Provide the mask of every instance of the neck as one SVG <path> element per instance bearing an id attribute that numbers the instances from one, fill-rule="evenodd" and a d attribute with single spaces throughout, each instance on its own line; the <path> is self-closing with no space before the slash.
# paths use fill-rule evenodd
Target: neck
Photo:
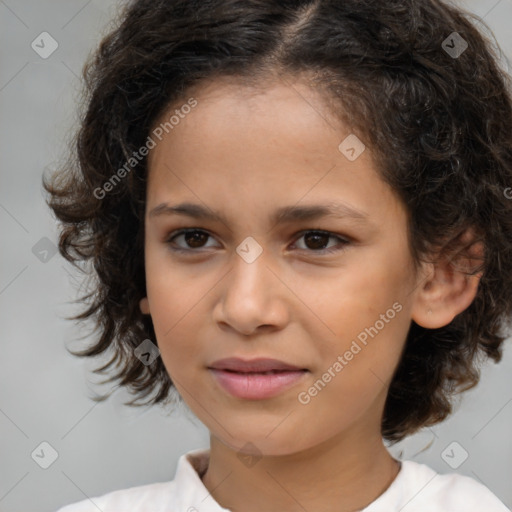
<path id="1" fill-rule="evenodd" d="M 275 456 L 265 455 L 242 462 L 237 451 L 227 446 L 215 437 L 211 435 L 209 467 L 201 479 L 214 499 L 222 506 L 234 512 L 276 512 L 284 510 L 289 512 L 320 511 L 353 512 L 361 510 L 372 502 L 388 488 L 399 472 L 399 463 L 391 457 L 383 443 L 380 434 L 368 437 L 368 432 L 359 432 L 330 439 L 320 445 L 292 454 Z"/>

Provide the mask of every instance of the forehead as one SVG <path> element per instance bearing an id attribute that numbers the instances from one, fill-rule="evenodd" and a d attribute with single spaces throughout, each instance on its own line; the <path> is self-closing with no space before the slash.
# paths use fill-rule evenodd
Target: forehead
<path id="1" fill-rule="evenodd" d="M 378 206 L 387 207 L 395 199 L 389 186 L 382 181 L 375 168 L 370 150 L 367 146 L 356 160 L 351 161 L 340 151 L 340 144 L 354 134 L 330 113 L 320 94 L 301 81 L 269 83 L 255 87 L 225 78 L 191 90 L 182 104 L 192 97 L 198 104 L 186 114 L 182 114 L 178 123 L 168 130 L 150 153 L 148 161 L 149 176 L 147 203 L 152 206 L 165 201 L 177 202 L 201 199 L 205 204 L 226 205 L 235 200 L 255 210 L 271 205 L 294 204 L 302 198 L 311 202 L 334 201 L 339 198 L 361 210 L 368 208 L 378 214 Z M 164 123 L 181 106 L 177 103 L 159 118 L 158 123 Z"/>
<path id="2" fill-rule="evenodd" d="M 238 79 L 227 77 L 221 77 L 189 89 L 186 96 L 162 113 L 156 124 L 162 126 L 172 113 L 178 111 L 192 98 L 197 102 L 191 112 L 181 116 L 178 124 L 172 127 L 174 137 L 166 137 L 167 143 L 172 144 L 174 139 L 179 144 L 184 138 L 208 140 L 226 135 L 233 140 L 239 139 L 246 135 L 260 136 L 262 126 L 268 134 L 273 132 L 282 138 L 285 132 L 300 135 L 299 130 L 307 131 L 310 139 L 320 128 L 340 131 L 342 127 L 339 121 L 334 118 L 322 97 L 318 92 L 307 85 L 301 78 L 269 80 L 248 84 Z M 247 129 L 243 133 L 237 130 L 242 127 Z M 150 159 L 158 152 L 150 153 Z"/>

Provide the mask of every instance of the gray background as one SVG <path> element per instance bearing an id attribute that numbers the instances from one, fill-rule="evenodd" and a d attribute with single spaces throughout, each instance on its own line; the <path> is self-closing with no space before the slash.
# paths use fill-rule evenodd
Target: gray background
<path id="1" fill-rule="evenodd" d="M 76 310 L 70 301 L 77 297 L 77 282 L 70 266 L 57 254 L 44 263 L 36 254 L 44 237 L 57 242 L 57 227 L 44 203 L 40 181 L 44 168 L 53 168 L 65 152 L 65 137 L 73 127 L 81 68 L 88 53 L 95 48 L 115 11 L 114 1 L 86 0 L 0 0 L 0 149 L 1 159 L 0 220 L 2 239 L 0 286 L 0 324 L 2 328 L 0 371 L 0 512 L 53 511 L 65 504 L 119 489 L 173 478 L 178 457 L 189 450 L 208 446 L 208 432 L 185 406 L 172 415 L 159 408 L 133 409 L 121 405 L 130 396 L 118 389 L 107 403 L 95 404 L 90 398 L 95 392 L 108 389 L 97 384 L 101 378 L 90 373 L 94 363 L 69 356 L 64 347 L 77 348 L 87 330 L 62 319 Z M 456 471 L 481 481 L 512 508 L 512 346 L 508 339 L 504 360 L 496 366 L 490 362 L 483 366 L 481 385 L 464 396 L 448 421 L 412 437 L 391 449 L 397 455 L 428 464 L 439 472 L 453 471 L 445 460 L 457 466 Z M 504 52 L 503 65 L 512 57 L 512 0 L 458 1 L 462 6 L 484 18 Z M 58 49 L 49 57 L 43 60 L 30 45 L 45 30 L 58 42 Z M 45 441 L 57 451 L 58 457 L 48 469 L 42 469 L 30 455 Z M 460 465 L 466 451 L 469 457 Z"/>

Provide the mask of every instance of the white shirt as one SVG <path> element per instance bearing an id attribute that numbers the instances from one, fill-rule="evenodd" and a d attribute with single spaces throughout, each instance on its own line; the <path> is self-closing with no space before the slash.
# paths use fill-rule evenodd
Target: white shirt
<path id="1" fill-rule="evenodd" d="M 428 466 L 409 460 L 401 461 L 401 468 L 397 476 L 385 492 L 360 512 L 511 512 L 500 500 L 483 485 L 469 477 L 453 474 L 438 474 Z M 230 510 L 222 507 L 216 502 L 202 482 L 201 477 L 208 467 L 209 459 L 209 450 L 197 449 L 180 456 L 174 480 L 138 486 L 112 492 L 65 506 L 56 512 L 145 512 L 230 512 Z"/>

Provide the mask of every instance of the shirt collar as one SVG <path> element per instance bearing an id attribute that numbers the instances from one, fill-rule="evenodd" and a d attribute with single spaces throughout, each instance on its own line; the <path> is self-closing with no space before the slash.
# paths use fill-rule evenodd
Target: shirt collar
<path id="1" fill-rule="evenodd" d="M 391 506 L 396 507 L 400 506 L 404 501 L 404 490 L 406 475 L 410 473 L 410 461 L 400 461 L 400 468 L 398 474 L 384 492 L 379 496 L 370 504 L 360 511 L 363 512 L 389 512 Z"/>
<path id="2" fill-rule="evenodd" d="M 188 512 L 230 512 L 230 510 L 222 507 L 217 503 L 203 483 L 201 479 L 207 468 L 209 463 L 210 449 L 198 449 L 189 452 L 183 455 L 179 458 L 174 480 L 175 480 L 175 501 L 174 505 L 177 510 Z"/>
<path id="3" fill-rule="evenodd" d="M 208 467 L 210 454 L 210 449 L 197 449 L 182 455 L 179 459 L 175 476 L 175 501 L 174 505 L 177 510 L 188 512 L 231 512 L 230 510 L 222 507 L 217 503 L 203 483 L 201 479 Z M 388 512 L 390 503 L 399 503 L 403 502 L 404 482 L 405 475 L 412 464 L 408 461 L 401 461 L 401 466 L 398 474 L 390 485 L 377 499 L 367 506 L 360 512 Z"/>

